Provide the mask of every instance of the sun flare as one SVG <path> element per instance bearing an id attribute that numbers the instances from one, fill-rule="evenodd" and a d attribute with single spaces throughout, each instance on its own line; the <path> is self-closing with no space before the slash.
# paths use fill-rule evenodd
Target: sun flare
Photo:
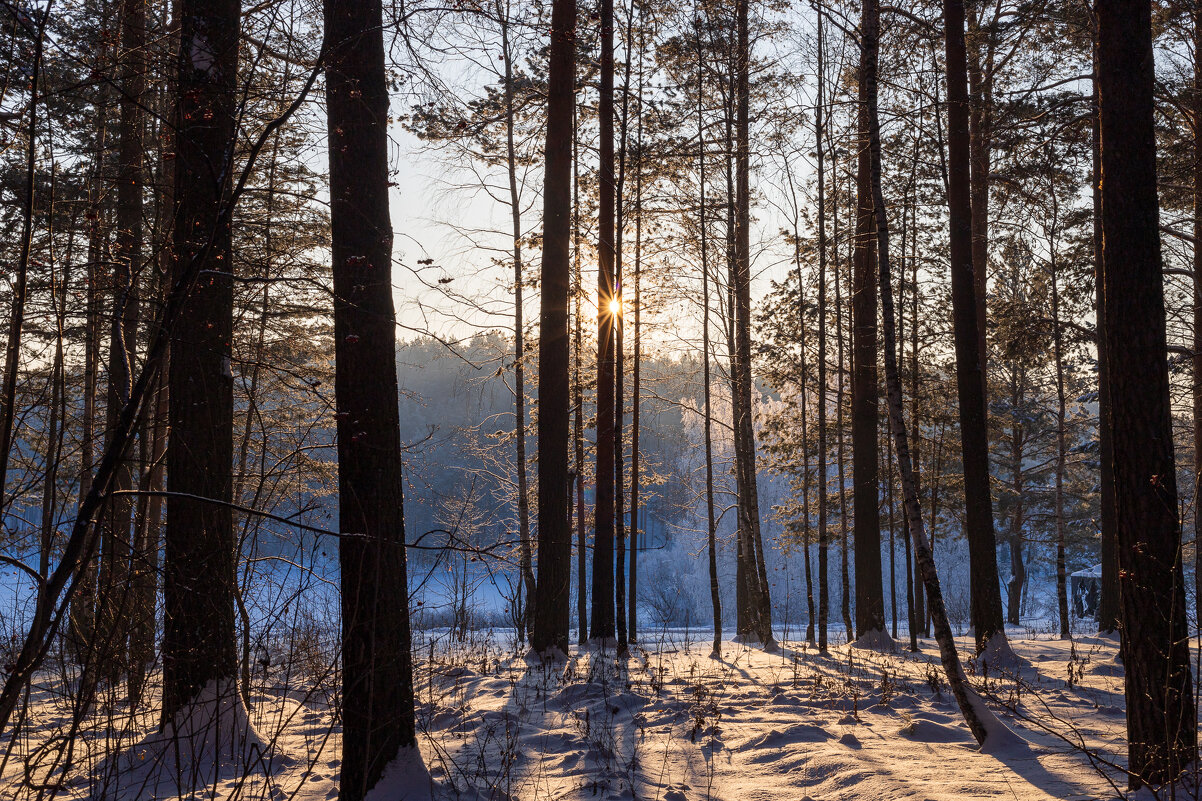
<path id="1" fill-rule="evenodd" d="M 609 301 L 608 310 L 611 315 L 617 316 L 621 315 L 622 309 L 622 305 L 621 300 L 617 298 L 614 298 Z"/>

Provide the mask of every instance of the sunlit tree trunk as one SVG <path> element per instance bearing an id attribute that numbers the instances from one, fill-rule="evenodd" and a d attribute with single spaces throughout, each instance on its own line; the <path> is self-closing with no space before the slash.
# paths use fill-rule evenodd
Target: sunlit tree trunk
<path id="1" fill-rule="evenodd" d="M 857 215 L 856 219 L 852 305 L 853 325 L 852 443 L 853 453 L 854 531 L 855 575 L 856 581 L 855 636 L 859 638 L 885 629 L 879 510 L 878 440 L 877 307 L 877 263 L 874 205 L 871 188 L 871 156 L 868 131 L 870 108 L 875 108 L 876 96 L 879 26 L 879 9 L 874 0 L 867 0 L 863 5 L 858 91 Z"/>
<path id="2" fill-rule="evenodd" d="M 237 0 L 183 0 L 180 11 L 180 50 L 177 81 L 175 185 L 174 264 L 176 283 L 186 278 L 196 259 L 202 267 L 172 331 L 169 383 L 171 437 L 167 454 L 168 492 L 164 571 L 163 722 L 169 722 L 211 682 L 219 692 L 236 692 L 235 602 L 235 542 L 231 509 L 233 452 L 233 417 L 231 347 L 233 318 L 232 237 L 228 216 L 220 213 L 229 201 L 235 127 L 239 10 Z"/>
<path id="3" fill-rule="evenodd" d="M 1154 67 L 1150 0 L 1098 0 L 1097 9 L 1105 333 L 1104 345 L 1108 364 L 1118 541 L 1119 595 L 1131 789 L 1173 781 L 1196 756 L 1196 720 L 1191 683 L 1169 385 L 1157 187 L 1154 112 Z"/>
<path id="4" fill-rule="evenodd" d="M 568 653 L 571 563 L 571 531 L 568 510 L 569 365 L 568 302 L 571 274 L 573 113 L 575 105 L 576 0 L 554 0 L 552 11 L 551 46 L 549 57 L 546 164 L 544 171 L 544 218 L 539 350 L 538 483 L 538 568 L 532 648 L 538 654 Z"/>
<path id="5" fill-rule="evenodd" d="M 966 534 L 969 546 L 971 582 L 971 616 L 978 651 L 982 651 L 994 636 L 1004 634 L 990 488 L 986 398 L 973 259 L 968 86 L 964 34 L 964 6 L 962 0 L 944 0 L 945 33 L 948 106 L 948 177 L 949 229 L 953 316 L 966 515 Z"/>
<path id="6" fill-rule="evenodd" d="M 614 62 L 613 43 L 614 13 L 612 0 L 602 0 L 600 8 L 601 41 L 599 123 L 600 143 L 598 234 L 598 352 L 597 375 L 596 504 L 592 583 L 591 639 L 605 641 L 615 636 L 614 575 L 614 465 L 615 453 L 614 340 L 616 317 L 610 306 L 616 298 L 615 275 L 615 203 L 616 183 L 614 171 Z"/>

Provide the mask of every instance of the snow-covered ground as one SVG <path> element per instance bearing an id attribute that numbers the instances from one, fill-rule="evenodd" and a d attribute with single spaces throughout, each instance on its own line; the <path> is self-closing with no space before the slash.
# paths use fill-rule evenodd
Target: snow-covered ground
<path id="1" fill-rule="evenodd" d="M 461 644 L 437 635 L 418 644 L 416 675 L 421 750 L 432 780 L 394 783 L 388 799 L 439 797 L 480 799 L 628 799 L 764 801 L 859 799 L 1113 799 L 1126 784 L 1122 681 L 1113 641 L 1081 636 L 1072 642 L 1011 636 L 1023 664 L 1009 675 L 981 675 L 970 661 L 974 681 L 1020 739 L 980 750 L 972 739 L 942 681 L 933 641 L 925 640 L 921 652 L 886 654 L 840 645 L 824 655 L 792 641 L 773 654 L 727 641 L 720 659 L 711 658 L 707 632 L 651 632 L 626 660 L 588 648 L 557 664 L 530 663 L 497 634 Z M 44 675 L 32 696 L 31 714 L 2 767 L 0 798 L 36 798 L 48 783 L 60 797 L 195 798 L 324 800 L 337 797 L 340 744 L 335 708 L 336 676 L 311 657 L 290 660 L 287 674 L 264 670 L 249 708 L 258 734 L 249 772 L 223 758 L 220 765 L 183 758 L 158 772 L 141 765 L 163 753 L 153 748 L 156 719 L 152 709 L 131 725 L 102 726 L 100 721 L 128 722 L 120 704 L 102 706 L 86 717 L 66 775 L 47 766 L 62 760 L 72 712 L 54 677 Z M 179 792 L 180 784 L 195 786 L 198 792 Z M 116 748 L 125 758 L 104 760 Z"/>

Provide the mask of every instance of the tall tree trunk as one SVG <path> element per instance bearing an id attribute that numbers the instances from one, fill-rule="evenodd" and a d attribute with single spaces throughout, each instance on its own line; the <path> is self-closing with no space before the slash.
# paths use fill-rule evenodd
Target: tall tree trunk
<path id="1" fill-rule="evenodd" d="M 827 454 L 827 263 L 825 171 L 824 165 L 826 145 L 824 116 L 826 112 L 825 93 L 824 8 L 819 0 L 817 22 L 817 70 L 818 98 L 815 110 L 815 127 L 817 162 L 818 220 L 818 397 L 818 469 L 819 482 L 818 507 L 818 646 L 823 652 L 828 649 L 829 587 L 828 566 L 829 556 L 828 504 L 829 486 Z"/>
<path id="2" fill-rule="evenodd" d="M 910 331 L 911 343 L 910 355 L 911 359 L 911 396 L 910 400 L 911 412 L 913 467 L 916 476 L 920 476 L 920 453 L 921 439 L 918 418 L 918 394 L 920 378 L 918 321 L 920 293 L 918 279 L 917 233 L 911 237 L 911 327 Z M 926 609 L 924 584 L 921 576 L 916 574 L 919 568 L 915 560 L 914 604 L 916 624 L 924 637 L 930 636 Z M 917 207 L 911 214 L 912 221 L 916 219 Z M 915 166 L 917 163 L 917 141 L 916 139 Z M 917 648 L 916 638 L 912 638 L 913 646 Z M 909 533 L 909 521 L 907 517 L 906 526 Z M 915 190 L 915 204 L 917 204 L 917 190 Z M 910 531 L 911 543 L 913 545 L 913 535 Z"/>
<path id="3" fill-rule="evenodd" d="M 798 306 L 799 346 L 801 354 L 800 407 L 801 414 L 802 468 L 802 542 L 807 611 L 806 642 L 815 645 L 815 608 L 812 576 L 810 547 L 812 538 L 810 501 L 811 487 L 808 374 L 806 369 L 807 347 L 807 334 L 806 305 L 802 269 L 799 209 L 791 171 L 786 176 L 793 199 L 793 225 L 792 238 L 794 249 L 794 266 L 798 284 Z"/>
<path id="4" fill-rule="evenodd" d="M 229 202 L 235 127 L 239 13 L 237 0 L 182 0 L 180 12 L 180 46 L 177 82 L 174 240 L 176 284 L 199 266 L 201 270 L 173 327 L 169 381 L 171 438 L 167 456 L 168 490 L 164 572 L 165 621 L 164 625 L 162 721 L 167 725 L 211 682 L 219 692 L 236 693 L 235 613 L 235 541 L 231 511 L 233 428 L 231 352 L 233 305 L 232 278 L 232 236 L 228 217 L 220 213 Z"/>
<path id="5" fill-rule="evenodd" d="M 1011 426 L 1011 474 L 1015 505 L 1011 517 L 1008 547 L 1010 557 L 1012 578 L 1007 588 L 1007 621 L 1017 626 L 1020 618 L 1020 606 L 1022 591 L 1026 581 L 1026 571 L 1022 552 L 1025 509 L 1024 484 L 1025 428 L 1016 417 Z M 1016 365 L 1011 382 L 1011 407 L 1017 411 L 1025 404 L 1021 368 Z"/>
<path id="6" fill-rule="evenodd" d="M 911 176 L 905 195 L 907 202 L 903 204 L 900 256 L 898 272 L 897 309 L 897 356 L 899 368 L 899 382 L 904 381 L 900 371 L 905 362 L 905 349 L 906 335 L 905 322 L 906 280 L 905 271 L 907 247 L 907 240 L 914 238 L 914 225 L 907 225 L 907 215 L 915 215 L 917 203 L 911 196 L 916 187 L 917 157 L 912 161 Z M 905 561 L 905 592 L 907 611 L 907 626 L 911 652 L 919 652 L 918 637 L 919 619 L 916 615 L 916 585 L 913 566 L 912 543 L 908 522 L 905 515 L 903 498 L 901 521 Z M 916 428 L 917 424 L 912 415 L 912 425 Z M 917 285 L 912 288 L 917 294 Z M 916 327 L 916 318 L 911 324 Z"/>
<path id="7" fill-rule="evenodd" d="M 645 49 L 645 29 L 640 26 L 639 67 L 637 97 L 638 105 L 636 127 L 635 188 L 635 236 L 633 306 L 634 327 L 631 417 L 630 539 L 630 546 L 627 638 L 633 644 L 637 638 L 637 579 L 638 555 L 643 534 L 640 527 L 640 461 L 639 457 L 641 369 L 641 294 L 643 198 L 643 101 L 644 79 L 643 56 Z"/>
<path id="8" fill-rule="evenodd" d="M 365 797 L 394 758 L 420 762 L 416 738 L 406 564 L 400 429 L 397 395 L 395 315 L 391 282 L 392 233 L 388 197 L 388 104 L 381 6 L 379 0 L 325 0 L 326 39 L 332 43 L 326 70 L 330 169 L 339 478 L 339 525 L 342 532 L 359 536 L 341 540 L 343 747 L 340 783 L 342 800 L 354 801 Z"/>
<path id="9" fill-rule="evenodd" d="M 879 6 L 876 0 L 866 0 L 863 5 L 858 83 L 858 133 L 857 212 L 855 236 L 853 291 L 853 357 L 852 422 L 855 578 L 856 582 L 855 634 L 858 639 L 885 630 L 880 530 L 878 458 L 877 289 L 874 200 L 871 189 L 871 153 L 868 130 L 870 113 L 875 112 L 879 30 Z"/>
<path id="10" fill-rule="evenodd" d="M 894 482 L 893 471 L 889 468 L 887 476 L 887 497 L 889 541 L 890 608 L 890 632 L 895 641 L 898 636 L 896 578 L 895 515 Z M 892 445 L 887 443 L 887 456 L 886 466 L 892 461 Z"/>
<path id="11" fill-rule="evenodd" d="M 1101 145 L 1096 28 L 1093 33 L 1092 158 L 1093 247 L 1095 282 L 1095 309 L 1099 398 L 1098 402 L 1099 478 L 1099 493 L 1102 577 L 1099 604 L 1099 632 L 1111 635 L 1119 629 L 1119 593 L 1117 511 L 1115 506 L 1114 451 L 1111 435 L 1112 428 L 1108 357 L 1106 351 L 1104 252 L 1102 232 Z"/>
<path id="12" fill-rule="evenodd" d="M 120 112 L 119 151 L 117 170 L 116 243 L 113 261 L 112 296 L 108 366 L 107 445 L 122 407 L 128 401 L 136 352 L 139 307 L 137 276 L 141 273 L 143 193 L 143 147 L 145 123 L 146 65 L 145 50 L 146 0 L 121 0 Z M 108 501 L 105 515 L 100 568 L 100 611 L 98 641 L 103 644 L 99 667 L 100 675 L 112 684 L 128 671 L 128 641 L 130 634 L 130 577 L 132 554 L 131 526 L 132 498 L 118 494 Z M 117 494 L 132 487 L 131 454 L 126 455 L 115 474 L 113 489 Z"/>
<path id="13" fill-rule="evenodd" d="M 966 63 L 969 92 L 969 143 L 972 252 L 974 295 L 977 314 L 977 341 L 982 379 L 987 382 L 987 289 L 989 241 L 989 209 L 993 108 L 993 67 L 992 32 L 981 28 L 980 19 L 983 3 L 974 3 L 968 15 L 968 34 L 966 44 Z"/>
<path id="14" fill-rule="evenodd" d="M 990 488 L 987 419 L 984 371 L 979 343 L 979 329 L 972 249 L 972 222 L 967 84 L 963 0 L 943 0 L 948 102 L 948 177 L 949 229 L 956 367 L 966 510 L 966 530 L 970 555 L 971 591 L 971 616 L 978 653 L 983 651 L 993 636 L 1005 636 L 998 575 Z"/>
<path id="15" fill-rule="evenodd" d="M 617 300 L 615 282 L 615 194 L 613 117 L 614 71 L 613 35 L 614 23 L 613 0 L 602 0 L 600 9 L 601 41 L 599 124 L 600 132 L 598 278 L 598 324 L 596 486 L 596 503 L 592 587 L 591 639 L 605 641 L 615 637 L 614 576 L 614 518 L 615 400 L 614 329 L 617 318 L 610 304 Z"/>
<path id="16" fill-rule="evenodd" d="M 832 208 L 832 229 L 835 251 L 835 295 L 837 354 L 836 410 L 838 491 L 840 510 L 840 536 L 841 614 L 848 642 L 854 637 L 854 625 L 851 616 L 848 546 L 849 521 L 846 486 L 846 465 L 845 386 L 847 373 L 845 353 L 845 320 L 847 310 L 844 305 L 842 288 L 848 277 L 839 262 L 838 185 L 836 177 L 836 196 Z M 832 171 L 837 176 L 837 165 L 832 165 Z"/>
<path id="17" fill-rule="evenodd" d="M 1105 297 L 1105 347 L 1108 364 L 1118 541 L 1120 615 L 1129 749 L 1129 788 L 1175 780 L 1183 768 L 1196 758 L 1196 719 L 1192 693 L 1180 543 L 1159 232 L 1154 114 L 1154 70 L 1150 0 L 1098 0 L 1097 11 Z"/>
<path id="18" fill-rule="evenodd" d="M 711 657 L 720 657 L 722 648 L 722 613 L 717 561 L 716 522 L 714 497 L 710 352 L 710 303 L 707 229 L 706 168 L 706 145 L 703 109 L 704 91 L 704 71 L 702 61 L 701 20 L 696 17 L 697 77 L 697 121 L 699 176 L 699 228 L 702 275 L 702 349 L 704 412 L 703 430 L 705 454 L 705 468 L 708 562 L 714 636 Z"/>
<path id="19" fill-rule="evenodd" d="M 581 368 L 583 355 L 582 344 L 583 317 L 582 310 L 584 299 L 580 259 L 581 243 L 579 189 L 579 146 L 574 91 L 573 87 L 572 113 L 573 117 L 572 170 L 572 250 L 573 292 L 576 308 L 574 331 L 574 421 L 576 511 L 577 541 L 577 568 L 578 578 L 577 607 L 578 643 L 583 646 L 588 640 L 587 543 L 584 487 L 585 467 L 584 426 L 583 418 L 584 398 Z"/>
<path id="20" fill-rule="evenodd" d="M 1056 413 L 1057 429 L 1056 433 L 1057 449 L 1056 455 L 1054 512 L 1056 535 L 1056 578 L 1060 639 L 1069 639 L 1070 633 L 1065 540 L 1064 484 L 1068 453 L 1067 430 L 1067 404 L 1065 380 L 1063 333 L 1060 318 L 1060 295 L 1058 285 L 1058 268 L 1055 235 L 1057 203 L 1054 181 L 1050 191 L 1053 210 L 1053 227 L 1049 240 L 1050 277 L 1051 287 L 1051 307 L 1053 330 L 1053 356 L 1055 363 L 1057 406 Z"/>
<path id="21" fill-rule="evenodd" d="M 736 48 L 736 218 L 735 289 L 736 359 L 732 369 L 738 376 L 735 386 L 741 397 L 740 409 L 735 421 L 736 470 L 739 499 L 740 530 L 744 535 L 750 619 L 747 633 L 767 648 L 775 645 L 771 630 L 771 606 L 760 527 L 753 417 L 753 378 L 751 366 L 750 235 L 750 146 L 749 121 L 751 52 L 749 34 L 749 0 L 736 0 L 737 43 Z"/>
<path id="22" fill-rule="evenodd" d="M 515 426 L 517 482 L 517 502 L 520 548 L 520 568 L 525 600 L 524 614 L 522 623 L 528 633 L 533 619 L 533 601 L 536 583 L 533 568 L 533 548 L 531 539 L 528 490 L 526 444 L 525 361 L 524 349 L 522 227 L 515 138 L 515 104 L 512 65 L 514 58 L 509 37 L 509 20 L 508 5 L 501 0 L 497 0 L 496 10 L 500 24 L 504 57 L 505 87 L 504 93 L 507 171 L 512 226 L 514 271 L 514 330 L 515 352 L 514 370 L 515 388 Z"/>
<path id="23" fill-rule="evenodd" d="M 1193 12 L 1193 51 L 1194 61 L 1193 92 L 1193 237 L 1193 325 L 1194 329 L 1192 415 L 1193 419 L 1194 507 L 1195 570 L 1195 624 L 1202 627 L 1202 515 L 1198 505 L 1202 497 L 1198 492 L 1202 485 L 1202 243 L 1202 151 L 1202 5 L 1195 5 Z M 1104 622 L 1110 624 L 1114 620 L 1108 615 Z M 1103 554 L 1106 555 L 1104 530 L 1103 535 Z M 1100 626 L 1105 631 L 1110 629 Z"/>
<path id="24" fill-rule="evenodd" d="M 540 654 L 568 652 L 571 557 L 571 532 L 568 514 L 567 450 L 569 431 L 569 347 L 567 314 L 570 274 L 573 120 L 575 74 L 576 0 L 554 0 L 549 61 L 546 163 L 544 174 L 544 220 L 539 352 L 539 400 L 538 431 L 539 487 L 538 568 L 532 650 Z"/>

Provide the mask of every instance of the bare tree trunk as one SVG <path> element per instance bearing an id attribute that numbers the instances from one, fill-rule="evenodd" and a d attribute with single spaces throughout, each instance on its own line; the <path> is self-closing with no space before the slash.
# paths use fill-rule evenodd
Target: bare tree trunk
<path id="1" fill-rule="evenodd" d="M 567 452 L 569 431 L 569 349 L 567 312 L 570 279 L 573 119 L 575 74 L 576 0 L 553 0 L 551 46 L 549 59 L 546 164 L 544 172 L 544 220 L 539 352 L 539 408 L 538 425 L 539 492 L 538 576 L 536 584 L 534 628 L 531 637 L 532 650 L 537 654 L 568 653 L 571 566 L 571 532 L 568 514 Z"/>
<path id="2" fill-rule="evenodd" d="M 963 0 L 943 0 L 948 96 L 949 233 L 957 381 L 966 508 L 966 531 L 970 554 L 972 621 L 978 653 L 982 651 L 996 634 L 1005 637 L 997 567 L 990 487 L 985 379 L 979 340 L 980 333 L 972 251 L 972 220 L 970 170 L 969 104 L 967 86 Z"/>
<path id="3" fill-rule="evenodd" d="M 823 651 L 828 649 L 829 587 L 828 567 L 829 555 L 828 504 L 829 487 L 827 442 L 827 263 L 825 171 L 824 165 L 826 145 L 823 135 L 830 136 L 825 129 L 824 116 L 826 112 L 825 95 L 824 8 L 819 0 L 817 22 L 817 42 L 818 64 L 817 72 L 818 96 L 815 112 L 815 126 L 817 166 L 818 214 L 818 257 L 819 261 L 818 290 L 818 470 L 819 482 L 818 505 L 818 648 Z"/>
<path id="4" fill-rule="evenodd" d="M 1015 508 L 1011 517 L 1008 547 L 1010 557 L 1012 578 L 1007 588 L 1007 621 L 1015 625 L 1019 624 L 1021 595 L 1026 581 L 1026 572 L 1022 552 L 1023 538 L 1022 534 L 1025 512 L 1024 483 L 1025 427 L 1015 419 L 1011 427 L 1011 465 L 1012 487 L 1015 498 Z M 1026 402 L 1019 371 L 1023 368 L 1016 366 L 1011 383 L 1011 407 L 1017 410 Z"/>
<path id="5" fill-rule="evenodd" d="M 359 801 L 375 786 L 393 759 L 422 760 L 416 744 L 411 641 L 408 607 L 400 429 L 397 395 L 395 314 L 390 276 L 392 237 L 388 195 L 388 103 L 381 5 L 377 0 L 325 0 L 326 39 L 332 43 L 326 70 L 329 139 L 336 373 L 337 433 L 339 468 L 339 525 L 342 532 L 361 536 L 340 541 L 342 600 L 342 692 L 343 748 L 340 783 L 343 801 Z M 558 444 L 566 444 L 566 428 Z M 563 470 L 556 477 L 563 487 Z"/>
<path id="6" fill-rule="evenodd" d="M 231 352 L 233 303 L 232 280 L 232 237 L 228 218 L 220 213 L 231 197 L 232 154 L 235 132 L 239 5 L 235 0 L 183 0 L 180 12 L 181 32 L 177 82 L 174 240 L 176 284 L 185 279 L 199 258 L 200 272 L 172 330 L 169 385 L 171 438 L 167 456 L 168 490 L 164 574 L 165 615 L 162 720 L 167 725 L 212 681 L 222 692 L 236 687 L 235 618 L 235 542 L 231 510 L 233 427 Z M 195 52 L 209 53 L 212 57 L 195 61 Z"/>
<path id="7" fill-rule="evenodd" d="M 572 215 L 573 259 L 573 291 L 576 307 L 574 334 L 574 421 L 577 551 L 578 591 L 577 596 L 578 640 L 579 645 L 586 645 L 588 637 L 587 540 L 584 496 L 585 458 L 583 413 L 584 399 L 581 368 L 582 356 L 583 303 L 584 297 L 580 262 L 581 244 L 578 166 L 579 166 L 577 115 L 573 93 Z"/>
<path id="8" fill-rule="evenodd" d="M 874 199 L 871 188 L 871 151 L 869 139 L 869 117 L 875 112 L 879 30 L 879 7 L 874 0 L 867 0 L 862 7 L 860 61 L 858 79 L 858 148 L 857 193 L 852 311 L 853 315 L 852 458 L 853 469 L 855 577 L 856 581 L 855 634 L 857 639 L 885 630 L 880 530 L 878 456 L 877 296 Z"/>
<path id="9" fill-rule="evenodd" d="M 973 280 L 977 319 L 977 344 L 983 380 L 987 381 L 987 280 L 988 276 L 990 179 L 993 112 L 993 57 L 991 32 L 981 28 L 980 19 L 983 3 L 974 3 L 967 20 L 966 63 L 969 92 L 969 145 Z M 984 390 L 988 394 L 988 383 Z"/>
<path id="10" fill-rule="evenodd" d="M 578 643 L 584 645 L 588 638 L 587 546 L 584 492 L 585 457 L 583 412 L 584 399 L 581 368 L 583 319 L 582 310 L 584 296 L 580 264 L 581 244 L 579 206 L 578 152 L 579 146 L 574 91 L 573 87 L 572 199 L 573 275 L 576 310 L 574 332 L 574 384 L 575 388 L 574 417 L 575 467 L 578 590 L 577 595 Z"/>
<path id="11" fill-rule="evenodd" d="M 815 607 L 812 577 L 810 547 L 812 538 L 810 506 L 811 484 L 811 472 L 810 455 L 808 373 L 805 366 L 808 355 L 806 342 L 807 338 L 806 304 L 802 268 L 798 209 L 791 171 L 787 176 L 794 201 L 793 227 L 792 236 L 794 248 L 794 264 L 798 285 L 798 309 L 799 343 L 801 354 L 800 407 L 801 411 L 802 471 L 802 541 L 807 610 L 807 623 L 805 639 L 807 643 L 814 644 Z"/>
<path id="12" fill-rule="evenodd" d="M 631 419 L 630 540 L 630 551 L 627 634 L 629 642 L 634 643 L 637 638 L 637 579 L 638 555 L 643 534 L 640 528 L 640 500 L 639 496 L 640 470 L 639 448 L 640 428 L 641 352 L 641 299 L 640 290 L 642 262 L 643 124 L 643 110 L 645 29 L 640 26 L 639 69 L 637 95 L 638 105 L 636 131 L 635 185 L 635 242 L 633 303 L 634 327 Z"/>
<path id="13" fill-rule="evenodd" d="M 750 69 L 749 0 L 736 0 L 737 35 L 736 58 L 736 194 L 735 313 L 737 358 L 732 366 L 738 378 L 735 384 L 742 401 L 735 423 L 736 468 L 739 497 L 740 530 L 744 533 L 750 616 L 748 633 L 766 647 L 771 648 L 774 644 L 771 628 L 771 608 L 760 526 L 753 418 L 753 377 L 751 369 L 750 234 L 750 206 L 749 75 Z"/>
<path id="14" fill-rule="evenodd" d="M 848 559 L 848 535 L 849 527 L 846 486 L 845 409 L 845 384 L 847 372 L 845 365 L 845 310 L 842 295 L 842 287 L 847 278 L 845 271 L 840 269 L 838 254 L 839 231 L 838 220 L 838 186 L 836 177 L 836 197 L 832 207 L 832 223 L 835 252 L 835 294 L 837 354 L 838 364 L 836 394 L 837 465 L 840 509 L 840 529 L 841 613 L 848 642 L 854 637 L 854 624 L 851 617 L 849 564 Z M 834 164 L 832 169 L 837 177 L 837 168 Z"/>
<path id="15" fill-rule="evenodd" d="M 712 657 L 720 657 L 722 648 L 722 613 L 717 561 L 716 524 L 713 472 L 710 343 L 709 273 L 707 240 L 706 157 L 706 146 L 703 110 L 704 88 L 704 73 L 702 61 L 701 22 L 699 18 L 695 20 L 698 63 L 697 121 L 699 173 L 699 224 L 702 276 L 702 348 L 704 415 L 705 478 L 706 488 L 708 564 L 714 635 Z"/>
<path id="16" fill-rule="evenodd" d="M 889 540 L 889 557 L 891 624 L 890 629 L 892 638 L 896 639 L 898 634 L 896 579 L 896 555 L 895 538 L 896 530 L 894 513 L 895 509 L 894 494 L 894 482 L 893 473 L 890 468 L 887 477 L 887 493 Z M 890 458 L 892 449 L 891 444 L 887 443 L 887 451 Z M 886 461 L 887 466 L 891 458 Z"/>
<path id="17" fill-rule="evenodd" d="M 912 225 L 907 227 L 907 214 L 913 216 L 916 211 L 916 200 L 910 198 L 910 193 L 915 190 L 917 162 L 916 157 L 912 163 L 911 177 L 905 196 L 909 202 L 903 206 L 898 289 L 897 312 L 897 356 L 899 368 L 899 382 L 903 381 L 900 368 L 905 362 L 905 343 L 906 339 L 905 318 L 906 285 L 905 270 L 908 238 L 912 240 L 916 236 Z M 905 561 L 905 591 L 907 611 L 907 625 L 911 652 L 919 652 L 918 639 L 919 618 L 916 614 L 916 585 L 914 573 L 911 536 L 907 519 L 904 513 L 904 498 L 901 519 Z M 917 421 L 912 413 L 912 426 L 917 429 Z M 917 328 L 916 317 L 911 324 Z M 913 288 L 915 295 L 918 289 L 916 284 Z M 915 454 L 914 462 L 918 461 Z"/>
<path id="18" fill-rule="evenodd" d="M 514 79 L 512 69 L 514 57 L 509 39 L 509 23 L 508 4 L 497 0 L 496 10 L 500 24 L 502 50 L 504 54 L 505 85 L 504 96 L 508 188 L 510 200 L 514 260 L 515 424 L 517 483 L 517 501 L 520 548 L 520 568 L 524 590 L 525 605 L 522 623 L 527 631 L 518 633 L 524 639 L 532 624 L 535 583 L 529 509 L 526 446 L 525 361 L 524 348 L 522 226 L 515 140 Z"/>
<path id="19" fill-rule="evenodd" d="M 117 167 L 116 245 L 113 262 L 113 272 L 106 430 L 110 438 L 121 408 L 128 400 L 136 351 L 139 308 L 137 277 L 141 272 L 143 192 L 144 97 L 146 93 L 146 0 L 121 0 L 121 23 L 119 161 Z M 102 644 L 98 668 L 101 677 L 114 684 L 129 671 L 128 648 L 131 606 L 130 577 L 132 555 L 131 524 L 131 497 L 118 495 L 108 500 L 104 524 L 100 570 L 100 629 L 97 640 Z M 113 492 L 120 493 L 132 487 L 132 466 L 127 453 L 114 478 Z"/>
<path id="20" fill-rule="evenodd" d="M 1056 379 L 1057 407 L 1057 446 L 1055 478 L 1056 575 L 1058 610 L 1060 621 L 1060 639 L 1070 639 L 1070 630 L 1065 543 L 1064 484 L 1067 459 L 1067 405 L 1065 381 L 1063 335 L 1060 318 L 1060 295 L 1058 285 L 1058 270 L 1055 235 L 1057 203 L 1054 181 L 1050 191 L 1053 210 L 1053 229 L 1049 238 L 1049 248 L 1053 335 L 1053 344 Z"/>
<path id="21" fill-rule="evenodd" d="M 1190 658 L 1181 558 L 1170 398 L 1166 353 L 1166 329 L 1159 233 L 1154 114 L 1154 70 L 1150 0 L 1100 0 L 1096 5 L 1098 20 L 1098 78 L 1100 107 L 1102 219 L 1104 249 L 1105 347 L 1108 366 L 1121 591 L 1119 595 L 1129 751 L 1129 788 L 1173 782 L 1196 757 L 1196 722 L 1189 663 Z"/>
<path id="22" fill-rule="evenodd" d="M 1202 627 L 1202 512 L 1199 508 L 1200 495 L 1199 490 L 1202 486 L 1202 243 L 1202 152 L 1202 5 L 1195 5 L 1193 12 L 1193 53 L 1194 57 L 1193 96 L 1193 237 L 1193 321 L 1194 333 L 1193 356 L 1193 384 L 1192 401 L 1194 484 L 1193 488 L 1195 557 L 1195 624 Z M 1103 532 L 1104 552 L 1105 557 L 1105 532 Z M 1106 623 L 1113 622 L 1108 616 Z"/>
<path id="23" fill-rule="evenodd" d="M 596 507 L 592 583 L 592 606 L 590 638 L 603 642 L 615 637 L 614 574 L 614 520 L 615 398 L 614 331 L 616 316 L 611 306 L 617 299 L 615 281 L 615 194 L 613 117 L 614 73 L 613 35 L 614 23 L 613 0 L 602 0 L 600 9 L 601 43 L 599 126 L 600 132 L 598 278 L 598 349 L 597 382 Z"/>
<path id="24" fill-rule="evenodd" d="M 921 439 L 918 418 L 918 393 L 920 378 L 918 325 L 920 296 L 918 278 L 917 233 L 911 239 L 911 332 L 911 373 L 910 377 L 911 389 L 911 412 L 913 469 L 916 476 L 920 478 L 920 453 Z M 920 576 L 916 574 L 914 585 L 915 621 L 923 636 L 927 638 L 930 634 L 924 594 L 924 585 Z M 907 531 L 912 543 L 913 532 L 909 532 L 909 522 L 907 517 Z M 916 637 L 911 640 L 915 649 L 917 649 Z M 917 209 L 911 215 L 912 220 L 916 218 Z M 916 143 L 915 165 L 917 162 L 917 141 Z M 915 203 L 917 203 L 917 194 L 915 189 Z"/>
<path id="25" fill-rule="evenodd" d="M 1099 632 L 1110 635 L 1118 630 L 1119 614 L 1118 541 L 1114 475 L 1114 453 L 1111 435 L 1111 397 L 1109 389 L 1109 369 L 1106 351 L 1104 256 L 1102 222 L 1100 110 L 1098 100 L 1097 40 L 1095 29 L 1093 45 L 1092 154 L 1093 243 L 1095 282 L 1095 304 L 1099 398 L 1098 402 L 1099 478 L 1099 492 L 1102 576 L 1099 603 Z"/>

